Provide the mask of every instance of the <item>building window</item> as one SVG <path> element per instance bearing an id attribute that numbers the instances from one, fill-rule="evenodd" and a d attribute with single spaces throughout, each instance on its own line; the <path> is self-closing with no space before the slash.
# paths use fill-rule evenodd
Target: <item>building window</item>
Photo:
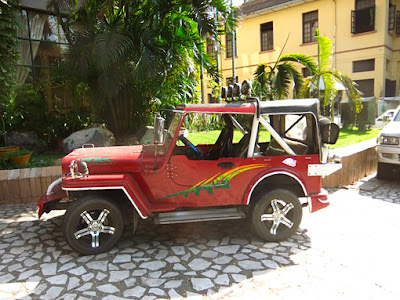
<path id="1" fill-rule="evenodd" d="M 303 43 L 308 43 L 316 41 L 314 34 L 316 29 L 318 28 L 318 11 L 311 11 L 313 12 L 304 13 L 303 16 Z"/>
<path id="2" fill-rule="evenodd" d="M 370 71 L 374 71 L 375 69 L 375 59 L 367 59 L 369 60 L 365 60 L 353 61 L 353 73 Z"/>
<path id="3" fill-rule="evenodd" d="M 352 23 L 351 33 L 356 34 L 365 32 L 374 31 L 375 29 L 375 0 L 355 0 L 355 10 L 352 11 L 352 20 L 351 25 Z"/>
<path id="4" fill-rule="evenodd" d="M 395 97 L 396 89 L 396 81 L 394 80 L 390 80 L 386 79 L 385 86 L 385 97 Z"/>
<path id="5" fill-rule="evenodd" d="M 388 30 L 393 30 L 395 29 L 395 25 L 396 9 L 396 5 L 395 5 L 390 2 L 389 5 L 389 9 L 388 26 Z"/>
<path id="6" fill-rule="evenodd" d="M 25 81 L 39 77 L 46 77 L 48 73 L 48 69 L 53 69 L 58 67 L 64 54 L 65 54 L 68 48 L 68 43 L 62 27 L 59 23 L 57 18 L 53 15 L 26 10 L 22 10 L 20 15 L 21 25 L 17 30 L 17 34 L 19 53 L 18 69 L 17 70 L 18 85 L 22 85 Z"/>
<path id="7" fill-rule="evenodd" d="M 400 35 L 400 11 L 397 11 L 396 16 L 396 34 L 399 35 Z"/>
<path id="8" fill-rule="evenodd" d="M 207 45 L 207 53 L 210 58 L 215 59 L 216 59 L 216 55 L 214 39 L 210 37 L 208 37 L 206 41 Z"/>
<path id="9" fill-rule="evenodd" d="M 229 58 L 233 56 L 232 38 L 233 35 L 228 33 L 226 35 L 226 57 Z M 236 33 L 235 36 L 235 56 L 237 56 L 237 52 Z"/>
<path id="10" fill-rule="evenodd" d="M 363 93 L 365 97 L 370 97 L 374 96 L 374 79 L 367 79 L 363 80 L 355 80 L 355 81 L 358 85 L 358 89 Z"/>
<path id="11" fill-rule="evenodd" d="M 273 22 L 269 22 L 260 25 L 261 43 L 261 51 L 273 50 Z"/>

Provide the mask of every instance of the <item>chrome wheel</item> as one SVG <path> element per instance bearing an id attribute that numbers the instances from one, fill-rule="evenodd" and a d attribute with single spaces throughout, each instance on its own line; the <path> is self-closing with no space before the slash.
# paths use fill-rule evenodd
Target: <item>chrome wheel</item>
<path id="1" fill-rule="evenodd" d="M 87 227 L 77 231 L 74 235 L 75 235 L 76 240 L 84 236 L 90 235 L 92 239 L 91 246 L 93 248 L 99 247 L 100 243 L 99 241 L 100 233 L 113 234 L 115 233 L 115 228 L 111 226 L 106 226 L 105 223 L 107 215 L 110 213 L 106 208 L 99 214 L 98 218 L 94 220 L 90 214 L 86 211 L 82 212 L 81 216 L 87 225 Z"/>
<path id="2" fill-rule="evenodd" d="M 258 199 L 254 199 L 256 202 L 252 210 L 251 220 L 254 231 L 265 241 L 281 241 L 286 239 L 296 232 L 301 222 L 302 216 L 302 207 L 296 195 L 289 191 L 285 190 L 277 189 L 260 196 Z"/>
<path id="3" fill-rule="evenodd" d="M 114 202 L 101 198 L 92 196 L 83 198 L 75 202 L 68 208 L 64 221 L 64 235 L 67 242 L 72 249 L 82 254 L 95 254 L 111 250 L 121 237 L 123 229 L 123 218 L 119 208 Z"/>
<path id="4" fill-rule="evenodd" d="M 294 209 L 294 205 L 291 203 L 286 203 L 283 201 L 275 199 L 271 201 L 271 205 L 272 213 L 269 213 L 261 215 L 261 221 L 263 222 L 265 221 L 272 222 L 272 225 L 270 229 L 270 233 L 276 236 L 278 227 L 282 224 L 288 228 L 292 228 L 294 224 L 291 220 L 286 217 L 290 210 Z"/>

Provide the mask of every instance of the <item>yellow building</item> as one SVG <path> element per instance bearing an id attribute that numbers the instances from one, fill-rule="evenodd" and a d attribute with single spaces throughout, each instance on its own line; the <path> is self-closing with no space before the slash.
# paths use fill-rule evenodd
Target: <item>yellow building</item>
<path id="1" fill-rule="evenodd" d="M 251 79 L 258 63 L 275 63 L 287 39 L 283 54 L 292 53 L 300 53 L 317 57 L 317 45 L 313 36 L 315 29 L 319 28 L 321 36 L 325 36 L 333 41 L 333 67 L 337 70 L 344 72 L 359 84 L 360 89 L 366 97 L 370 96 L 381 97 L 394 97 L 400 95 L 399 83 L 400 75 L 400 11 L 395 9 L 400 7 L 400 0 L 255 0 L 247 2 L 240 6 L 241 18 L 236 34 L 235 74 L 239 83 L 246 79 Z M 229 36 L 222 36 L 221 40 L 220 63 L 224 79 L 223 85 L 227 84 L 227 79 L 232 78 L 232 47 Z"/>

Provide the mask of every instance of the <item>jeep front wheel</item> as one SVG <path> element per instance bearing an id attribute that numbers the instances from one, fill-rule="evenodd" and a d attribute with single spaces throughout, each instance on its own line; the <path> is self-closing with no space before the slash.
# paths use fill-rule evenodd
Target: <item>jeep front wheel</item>
<path id="1" fill-rule="evenodd" d="M 253 208 L 251 218 L 252 226 L 258 236 L 266 241 L 281 241 L 286 239 L 293 235 L 297 230 L 301 222 L 302 216 L 302 207 L 296 195 L 289 191 L 277 189 L 269 192 L 259 197 Z"/>
<path id="2" fill-rule="evenodd" d="M 117 243 L 121 236 L 123 231 L 123 218 L 120 210 L 117 205 L 110 201 L 99 197 L 86 197 L 71 204 L 66 213 L 64 220 L 64 235 L 67 242 L 73 250 L 85 255 L 91 255 L 109 251 Z"/>

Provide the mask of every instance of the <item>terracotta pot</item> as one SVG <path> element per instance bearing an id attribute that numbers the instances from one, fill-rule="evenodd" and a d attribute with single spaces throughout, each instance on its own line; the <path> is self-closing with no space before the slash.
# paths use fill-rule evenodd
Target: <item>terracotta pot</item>
<path id="1" fill-rule="evenodd" d="M 19 150 L 20 149 L 19 146 L 6 146 L 4 147 L 0 147 L 0 157 L 4 156 L 5 154 L 14 152 Z"/>
<path id="2" fill-rule="evenodd" d="M 12 157 L 8 158 L 15 163 L 17 165 L 22 165 L 27 163 L 28 161 L 29 163 L 30 158 L 32 154 L 33 153 L 29 153 L 29 154 L 21 156 Z"/>

